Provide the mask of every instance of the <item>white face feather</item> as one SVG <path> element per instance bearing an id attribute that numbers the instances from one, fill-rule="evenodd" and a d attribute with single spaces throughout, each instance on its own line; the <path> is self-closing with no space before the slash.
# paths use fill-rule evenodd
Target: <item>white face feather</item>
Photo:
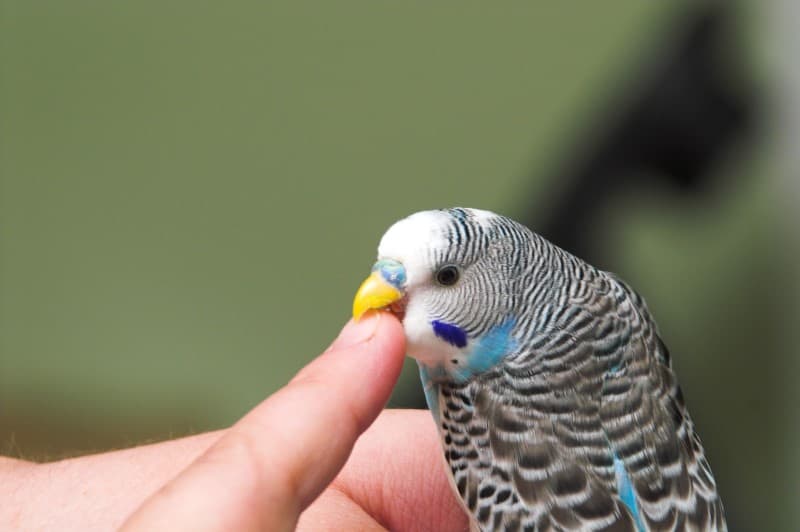
<path id="1" fill-rule="evenodd" d="M 408 355 L 427 365 L 448 365 L 451 359 L 462 358 L 469 346 L 460 349 L 442 340 L 434 334 L 428 310 L 427 298 L 433 291 L 442 289 L 432 280 L 436 268 L 441 265 L 432 263 L 435 255 L 432 250 L 445 249 L 450 245 L 447 235 L 453 216 L 445 211 L 421 211 L 397 222 L 388 229 L 382 238 L 378 248 L 378 259 L 392 259 L 401 263 L 406 271 L 406 290 L 408 299 L 403 322 L 407 341 Z M 497 215 L 488 211 L 472 209 L 464 209 L 472 214 L 475 220 L 482 224 Z"/>

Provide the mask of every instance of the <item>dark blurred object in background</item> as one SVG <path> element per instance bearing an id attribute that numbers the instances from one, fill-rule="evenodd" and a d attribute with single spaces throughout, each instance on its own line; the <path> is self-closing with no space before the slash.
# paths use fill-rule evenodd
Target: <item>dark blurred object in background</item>
<path id="1" fill-rule="evenodd" d="M 698 194 L 711 178 L 714 163 L 726 156 L 737 143 L 745 141 L 753 126 L 757 100 L 741 62 L 731 61 L 742 49 L 732 30 L 735 4 L 718 2 L 681 12 L 667 27 L 659 42 L 644 54 L 646 62 L 637 66 L 633 74 L 625 78 L 636 80 L 635 87 L 622 86 L 613 96 L 625 91 L 626 96 L 601 107 L 610 111 L 604 113 L 588 145 L 585 138 L 578 138 L 579 147 L 572 147 L 558 163 L 561 169 L 553 172 L 553 181 L 564 190 L 553 203 L 545 217 L 529 212 L 522 220 L 554 243 L 591 262 L 596 262 L 603 250 L 592 246 L 592 228 L 597 222 L 599 214 L 620 191 L 639 186 L 659 187 L 662 183 L 689 194 Z"/>

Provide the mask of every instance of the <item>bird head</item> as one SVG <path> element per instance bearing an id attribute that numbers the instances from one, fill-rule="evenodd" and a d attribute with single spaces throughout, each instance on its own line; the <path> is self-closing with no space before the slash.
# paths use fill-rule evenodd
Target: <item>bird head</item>
<path id="1" fill-rule="evenodd" d="M 499 350 L 508 351 L 514 324 L 520 276 L 520 253 L 527 253 L 517 232 L 527 232 L 524 227 L 491 212 L 473 209 L 454 208 L 443 210 L 418 212 L 392 225 L 380 240 L 378 256 L 371 273 L 358 290 L 353 303 L 353 317 L 358 319 L 369 310 L 384 309 L 396 314 L 403 324 L 407 340 L 408 354 L 427 366 L 440 366 L 458 373 L 469 367 L 468 373 L 492 362 Z"/>

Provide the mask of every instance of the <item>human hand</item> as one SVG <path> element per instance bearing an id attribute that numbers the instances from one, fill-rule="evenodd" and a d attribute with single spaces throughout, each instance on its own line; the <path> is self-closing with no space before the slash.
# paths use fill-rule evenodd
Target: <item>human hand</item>
<path id="1" fill-rule="evenodd" d="M 393 530 L 465 530 L 467 522 L 449 486 L 440 456 L 441 450 L 429 412 L 389 411 L 356 444 L 356 440 L 375 420 L 389 396 L 399 374 L 404 354 L 403 331 L 394 316 L 377 314 L 348 324 L 329 349 L 300 372 L 290 383 L 252 410 L 186 469 L 150 497 L 125 523 L 123 530 L 293 530 L 372 530 L 387 527 Z"/>

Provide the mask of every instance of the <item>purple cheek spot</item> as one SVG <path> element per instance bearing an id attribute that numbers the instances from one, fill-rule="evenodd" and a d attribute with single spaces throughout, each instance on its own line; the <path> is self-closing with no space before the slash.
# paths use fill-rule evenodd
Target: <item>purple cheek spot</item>
<path id="1" fill-rule="evenodd" d="M 467 337 L 465 332 L 458 326 L 435 320 L 432 323 L 433 330 L 436 336 L 442 339 L 448 343 L 462 349 L 467 345 Z"/>

